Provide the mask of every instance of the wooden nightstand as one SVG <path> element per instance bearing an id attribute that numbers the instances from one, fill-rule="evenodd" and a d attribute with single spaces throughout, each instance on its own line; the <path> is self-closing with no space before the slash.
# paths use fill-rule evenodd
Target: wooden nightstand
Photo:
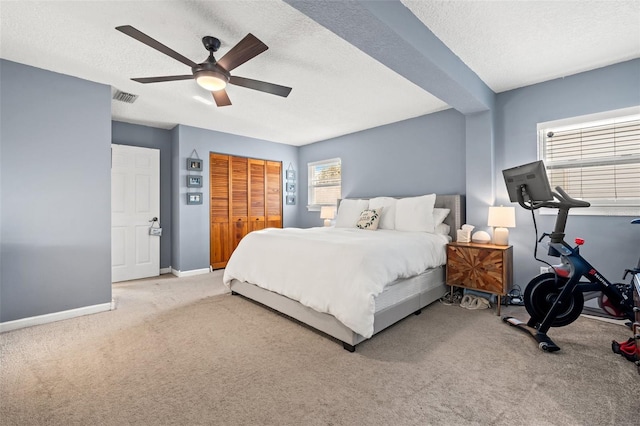
<path id="1" fill-rule="evenodd" d="M 512 286 L 513 276 L 513 251 L 512 246 L 499 246 L 491 244 L 465 243 L 452 242 L 447 245 L 446 283 L 452 287 L 461 287 L 491 293 L 497 295 L 497 315 L 500 315 L 501 297 L 506 295 Z"/>

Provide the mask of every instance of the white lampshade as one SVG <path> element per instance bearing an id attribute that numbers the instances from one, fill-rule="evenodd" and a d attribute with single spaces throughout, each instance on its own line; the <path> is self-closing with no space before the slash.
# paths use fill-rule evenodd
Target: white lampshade
<path id="1" fill-rule="evenodd" d="M 488 226 L 494 227 L 494 244 L 499 245 L 508 245 L 508 237 L 509 233 L 507 227 L 515 227 L 515 207 L 505 207 L 501 206 L 499 207 L 489 207 Z"/>
<path id="2" fill-rule="evenodd" d="M 196 81 L 200 86 L 209 91 L 216 91 L 224 89 L 227 85 L 227 81 L 226 77 L 222 74 L 216 71 L 201 71 L 196 74 Z"/>
<path id="3" fill-rule="evenodd" d="M 488 226 L 497 227 L 515 227 L 515 207 L 505 207 L 501 206 L 499 207 L 489 207 Z"/>
<path id="4" fill-rule="evenodd" d="M 321 209 L 320 214 L 320 218 L 325 220 L 324 221 L 324 226 L 330 226 L 331 224 L 331 219 L 333 219 L 335 214 L 335 207 L 331 206 L 322 206 Z"/>

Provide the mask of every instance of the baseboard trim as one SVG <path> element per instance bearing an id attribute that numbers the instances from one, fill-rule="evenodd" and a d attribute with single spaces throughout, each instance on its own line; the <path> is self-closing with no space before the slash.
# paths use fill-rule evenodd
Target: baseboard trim
<path id="1" fill-rule="evenodd" d="M 210 268 L 205 268 L 201 269 L 185 271 L 180 271 L 173 269 L 172 270 L 172 274 L 178 277 L 185 277 L 199 275 L 203 274 L 207 274 L 210 272 Z"/>
<path id="2" fill-rule="evenodd" d="M 170 267 L 166 268 L 160 268 L 160 272 L 159 270 L 160 275 L 167 274 L 173 273 L 172 272 L 172 268 Z"/>
<path id="3" fill-rule="evenodd" d="M 0 323 L 0 333 L 6 332 L 28 327 L 50 323 L 96 313 L 112 310 L 112 302 L 94 305 L 57 312 Z"/>

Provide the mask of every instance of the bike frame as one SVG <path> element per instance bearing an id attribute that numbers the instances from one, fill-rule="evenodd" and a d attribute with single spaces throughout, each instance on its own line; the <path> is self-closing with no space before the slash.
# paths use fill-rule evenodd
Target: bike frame
<path id="1" fill-rule="evenodd" d="M 557 315 L 566 303 L 570 301 L 571 294 L 575 291 L 585 292 L 592 291 L 600 291 L 606 295 L 611 299 L 612 303 L 622 310 L 628 319 L 633 321 L 634 315 L 632 306 L 628 303 L 628 299 L 627 295 L 623 294 L 594 267 L 585 259 L 579 254 L 579 246 L 573 248 L 563 241 L 550 243 L 550 255 L 556 255 L 557 252 L 563 260 L 570 265 L 570 272 L 569 279 L 560 293 L 556 301 L 552 306 L 541 323 L 527 325 L 534 327 L 541 333 L 546 333 Z M 590 282 L 580 282 L 582 277 L 586 278 Z"/>
<path id="2" fill-rule="evenodd" d="M 518 194 L 518 202 L 520 206 L 528 210 L 534 210 L 544 207 L 559 209 L 554 229 L 551 234 L 544 234 L 541 240 L 548 236 L 550 240 L 548 255 L 559 257 L 570 265 L 570 273 L 567 282 L 543 320 L 537 324 L 533 319 L 529 320 L 528 326 L 536 328 L 539 334 L 545 335 L 554 320 L 566 303 L 570 302 L 571 294 L 575 291 L 585 292 L 590 291 L 602 291 L 632 322 L 634 317 L 632 303 L 629 303 L 627 295 L 623 294 L 594 267 L 579 254 L 579 244 L 574 249 L 564 241 L 566 224 L 568 217 L 569 209 L 579 207 L 589 207 L 590 203 L 571 198 L 560 187 L 556 187 L 557 192 L 553 192 L 554 198 L 559 201 L 548 201 L 536 202 L 532 200 L 528 206 L 524 199 L 530 199 L 527 190 L 526 185 L 522 185 Z M 588 283 L 580 282 L 581 277 L 588 279 Z"/>
<path id="3" fill-rule="evenodd" d="M 553 267 L 558 292 L 549 292 L 544 294 L 546 301 L 541 302 L 552 304 L 540 322 L 539 316 L 532 313 L 529 320 L 526 324 L 514 317 L 506 316 L 502 318 L 506 323 L 526 332 L 535 339 L 542 350 L 549 352 L 554 352 L 561 349 L 548 337 L 547 332 L 561 313 L 566 312 L 575 315 L 573 311 L 577 292 L 583 293 L 593 291 L 597 291 L 607 296 L 611 304 L 632 322 L 634 318 L 634 310 L 632 297 L 618 288 L 626 284 L 612 284 L 600 272 L 581 256 L 579 250 L 581 242 L 576 239 L 576 248 L 572 247 L 564 241 L 564 232 L 570 208 L 589 207 L 591 203 L 572 198 L 559 187 L 555 187 L 557 192 L 551 192 L 553 199 L 538 201 L 530 197 L 526 184 L 520 184 L 516 195 L 518 203 L 521 207 L 531 211 L 535 221 L 533 211 L 543 207 L 558 209 L 554 230 L 551 234 L 544 234 L 538 242 L 542 241 L 546 236 L 550 238 L 548 255 L 561 258 L 563 264 Z M 636 269 L 626 269 L 623 281 L 629 272 L 640 286 L 640 260 Z M 552 278 L 543 274 L 539 276 L 543 283 Z M 558 326 L 567 325 L 577 317 L 568 317 L 569 321 Z M 640 219 L 636 219 L 631 223 L 640 223 Z M 584 277 L 588 282 L 580 281 Z M 568 265 L 567 270 L 562 266 Z"/>

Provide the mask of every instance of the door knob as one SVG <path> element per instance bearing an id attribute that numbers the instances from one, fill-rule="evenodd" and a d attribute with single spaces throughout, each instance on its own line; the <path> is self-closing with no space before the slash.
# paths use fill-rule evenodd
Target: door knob
<path id="1" fill-rule="evenodd" d="M 153 217 L 150 221 L 149 219 L 149 222 L 157 222 L 158 220 L 158 218 L 157 217 Z"/>

